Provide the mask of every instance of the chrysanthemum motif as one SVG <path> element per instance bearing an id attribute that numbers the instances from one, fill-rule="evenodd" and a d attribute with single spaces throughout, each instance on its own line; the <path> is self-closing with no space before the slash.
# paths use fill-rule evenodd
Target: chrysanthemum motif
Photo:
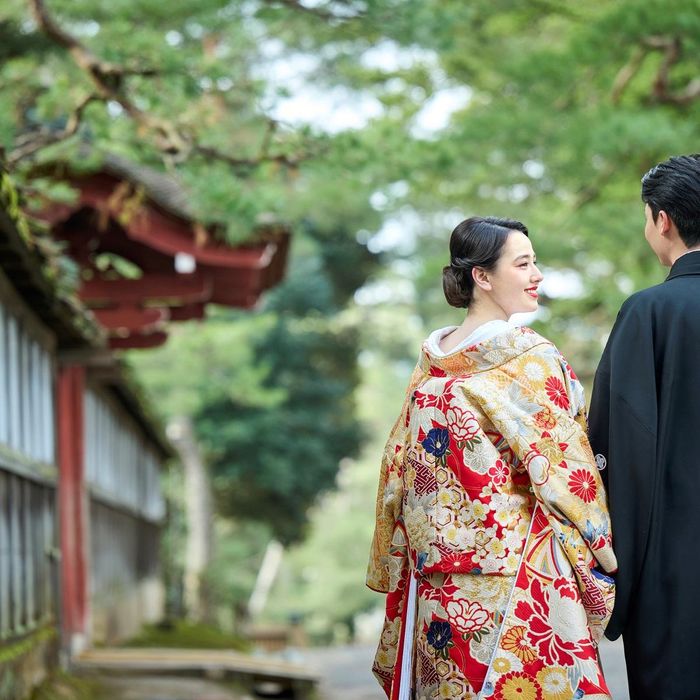
<path id="1" fill-rule="evenodd" d="M 526 637 L 527 629 L 523 626 L 515 626 L 510 629 L 504 634 L 500 645 L 507 651 L 509 651 L 519 658 L 522 662 L 527 663 L 534 661 L 537 657 L 537 653 Z"/>
<path id="2" fill-rule="evenodd" d="M 569 478 L 568 485 L 571 492 L 585 502 L 590 503 L 596 498 L 597 488 L 593 475 L 585 470 L 575 470 Z"/>
<path id="3" fill-rule="evenodd" d="M 543 700 L 567 700 L 573 696 L 573 691 L 570 684 L 566 670 L 560 667 L 549 667 L 543 669 L 537 673 L 536 679 L 542 687 L 543 695 Z"/>
<path id="4" fill-rule="evenodd" d="M 570 404 L 564 385 L 560 380 L 554 377 L 548 377 L 545 382 L 545 390 L 549 398 L 559 407 L 563 409 L 568 409 Z"/>
<path id="5" fill-rule="evenodd" d="M 544 700 L 541 687 L 537 681 L 523 672 L 514 671 L 507 674 L 501 677 L 496 684 L 494 695 L 494 700 Z"/>

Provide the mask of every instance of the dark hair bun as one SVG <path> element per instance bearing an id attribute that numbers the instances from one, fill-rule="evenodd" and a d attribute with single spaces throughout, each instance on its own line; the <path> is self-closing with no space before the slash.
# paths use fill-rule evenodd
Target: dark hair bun
<path id="1" fill-rule="evenodd" d="M 512 231 L 519 231 L 528 236 L 528 229 L 520 221 L 490 217 L 472 217 L 459 223 L 451 233 L 450 244 L 451 264 L 443 267 L 443 289 L 447 303 L 456 308 L 468 308 L 472 302 L 474 294 L 474 282 L 471 271 L 477 266 L 488 271 L 493 270 L 500 257 L 506 241 Z"/>
<path id="2" fill-rule="evenodd" d="M 449 305 L 458 308 L 467 308 L 472 301 L 473 293 L 473 285 L 466 284 L 464 281 L 465 274 L 469 274 L 466 270 L 452 266 L 454 265 L 448 265 L 443 268 L 443 276 L 442 280 L 444 295 Z"/>

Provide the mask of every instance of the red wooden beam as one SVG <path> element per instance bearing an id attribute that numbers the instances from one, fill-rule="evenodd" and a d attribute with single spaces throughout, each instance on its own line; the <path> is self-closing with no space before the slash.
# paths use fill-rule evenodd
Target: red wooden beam
<path id="1" fill-rule="evenodd" d="M 174 307 L 170 307 L 169 312 L 171 321 L 181 321 L 199 319 L 205 318 L 206 312 L 206 307 L 204 303 L 198 303 L 194 304 L 190 304 Z"/>
<path id="2" fill-rule="evenodd" d="M 161 331 L 147 334 L 134 334 L 124 337 L 113 337 L 109 339 L 109 347 L 114 350 L 135 349 L 141 349 L 157 347 L 162 345 L 167 341 L 168 335 L 166 332 Z"/>
<path id="3" fill-rule="evenodd" d="M 85 382 L 85 370 L 81 365 L 60 367 L 57 384 L 58 453 L 59 478 L 58 483 L 58 498 L 61 553 L 61 567 L 62 623 L 65 642 L 70 653 L 85 644 L 88 585 L 88 573 L 86 565 L 86 539 L 87 517 L 85 503 L 86 496 L 84 454 L 84 423 L 83 398 Z"/>
<path id="4" fill-rule="evenodd" d="M 146 331 L 170 319 L 169 309 L 153 308 L 144 309 L 133 306 L 121 306 L 116 308 L 97 309 L 93 311 L 100 324 L 109 329 L 125 329 L 131 331 Z"/>
<path id="5" fill-rule="evenodd" d="M 109 280 L 97 279 L 85 281 L 80 288 L 80 296 L 89 304 L 107 303 L 111 305 L 118 304 L 139 304 L 151 300 L 173 300 L 179 303 L 206 302 L 210 297 L 212 285 L 208 278 L 199 274 L 182 274 L 174 273 L 170 275 L 158 274 L 147 274 L 139 279 L 121 279 Z"/>

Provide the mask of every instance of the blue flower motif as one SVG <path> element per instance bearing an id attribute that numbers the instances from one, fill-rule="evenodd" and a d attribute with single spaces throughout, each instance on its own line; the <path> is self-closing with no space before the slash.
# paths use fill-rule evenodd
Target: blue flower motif
<path id="1" fill-rule="evenodd" d="M 449 622 L 432 621 L 427 632 L 427 640 L 429 644 L 439 651 L 445 649 L 452 639 L 452 631 Z"/>
<path id="2" fill-rule="evenodd" d="M 443 456 L 447 450 L 449 445 L 449 434 L 447 428 L 433 428 L 428 433 L 426 437 L 421 443 L 427 453 L 433 454 L 439 458 Z"/>
<path id="3" fill-rule="evenodd" d="M 590 571 L 594 577 L 602 581 L 607 584 L 611 584 L 615 583 L 615 578 L 609 576 L 603 572 L 594 567 Z"/>

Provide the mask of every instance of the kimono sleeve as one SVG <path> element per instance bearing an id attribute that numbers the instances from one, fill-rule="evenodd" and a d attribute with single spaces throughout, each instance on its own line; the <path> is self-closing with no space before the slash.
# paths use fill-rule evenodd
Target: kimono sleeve
<path id="1" fill-rule="evenodd" d="M 658 473 L 657 454 L 657 386 L 652 325 L 642 300 L 633 296 L 622 306 L 595 376 L 590 412 L 589 438 L 598 461 L 604 465 L 612 520 L 614 528 L 614 545 L 620 567 L 616 577 L 617 591 L 616 604 L 605 635 L 614 640 L 625 630 L 630 605 L 647 550 Z"/>
<path id="2" fill-rule="evenodd" d="M 392 543 L 397 528 L 400 524 L 400 517 L 403 494 L 403 462 L 405 451 L 405 443 L 411 395 L 423 374 L 418 365 L 412 375 L 402 409 L 391 431 L 383 452 L 381 463 L 378 489 L 376 501 L 376 520 L 374 534 L 371 546 L 366 581 L 367 586 L 379 592 L 388 593 L 391 588 L 391 578 L 390 571 L 392 566 L 401 568 L 405 562 L 391 559 L 403 560 L 406 555 L 402 548 L 392 553 Z"/>
<path id="3" fill-rule="evenodd" d="M 611 528 L 604 487 L 585 432 L 585 409 L 581 408 L 582 397 L 577 397 L 571 388 L 577 384 L 574 373 L 566 371 L 568 366 L 554 346 L 535 347 L 530 351 L 546 371 L 540 381 L 526 383 L 509 374 L 507 378 L 509 385 L 481 405 L 487 416 L 509 444 L 517 458 L 528 471 L 534 495 L 541 504 L 551 526 L 574 568 L 582 564 L 588 569 L 600 567 L 606 572 L 615 572 L 617 564 L 612 548 Z"/>

